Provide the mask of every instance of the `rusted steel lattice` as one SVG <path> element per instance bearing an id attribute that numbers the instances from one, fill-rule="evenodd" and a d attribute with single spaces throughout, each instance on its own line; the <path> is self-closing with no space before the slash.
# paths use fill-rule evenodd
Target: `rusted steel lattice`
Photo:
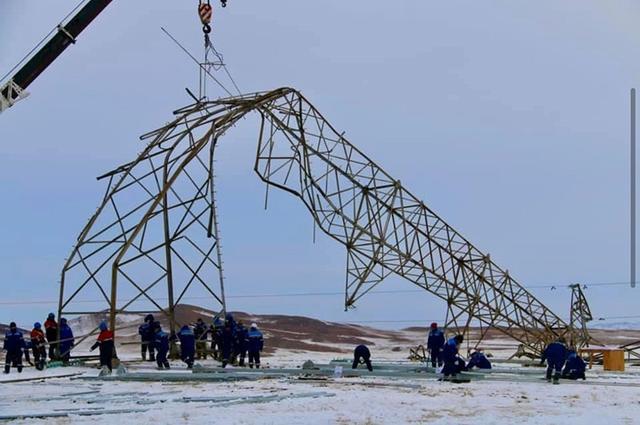
<path id="1" fill-rule="evenodd" d="M 118 301 L 121 287 L 128 284 L 136 289 L 134 296 L 146 298 L 159 308 L 147 288 L 162 287 L 169 306 L 164 312 L 170 315 L 174 305 L 181 301 L 187 288 L 175 295 L 177 282 L 187 283 L 175 277 L 176 267 L 192 257 L 180 250 L 183 245 L 202 256 L 201 264 L 216 267 L 221 263 L 212 254 L 216 245 L 212 168 L 215 145 L 219 138 L 245 114 L 254 111 L 260 115 L 261 121 L 255 171 L 267 185 L 286 190 L 303 201 L 320 229 L 347 248 L 347 272 L 344 307 L 349 307 L 392 273 L 403 277 L 447 302 L 451 325 L 465 330 L 473 320 L 501 330 L 537 354 L 546 342 L 569 331 L 569 326 L 468 241 L 334 129 L 299 92 L 286 87 L 272 91 L 198 103 L 176 111 L 177 118 L 170 124 L 147 135 L 152 141 L 137 159 L 107 175 L 111 181 L 104 202 L 82 233 L 72 255 L 63 272 L 60 310 L 64 313 L 80 291 L 68 289 L 82 284 L 98 286 L 109 306 L 112 319 L 129 305 Z M 99 277 L 95 266 L 86 264 L 89 250 L 102 249 L 105 260 Z M 109 237 L 105 237 L 98 222 L 107 209 L 112 210 Z M 202 278 L 202 269 L 194 264 L 189 270 L 202 285 L 215 280 Z M 126 270 L 139 261 L 139 272 L 148 275 L 145 280 Z M 224 298 L 221 292 L 210 291 L 212 298 L 224 309 Z M 70 280 L 70 271 L 78 268 L 83 279 Z M 134 203 L 132 191 L 140 193 Z"/>

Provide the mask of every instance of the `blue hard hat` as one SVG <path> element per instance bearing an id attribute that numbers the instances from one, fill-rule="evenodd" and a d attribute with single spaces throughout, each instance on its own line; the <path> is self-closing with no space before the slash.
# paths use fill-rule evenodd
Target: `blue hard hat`
<path id="1" fill-rule="evenodd" d="M 102 331 L 106 331 L 108 328 L 107 323 L 104 321 L 102 321 L 99 325 L 99 329 Z"/>
<path id="2" fill-rule="evenodd" d="M 41 323 L 39 322 L 35 322 L 34 324 L 34 328 L 37 329 L 41 329 Z"/>
<path id="3" fill-rule="evenodd" d="M 55 318 L 55 314 L 51 312 L 48 314 L 48 319 L 52 319 Z"/>

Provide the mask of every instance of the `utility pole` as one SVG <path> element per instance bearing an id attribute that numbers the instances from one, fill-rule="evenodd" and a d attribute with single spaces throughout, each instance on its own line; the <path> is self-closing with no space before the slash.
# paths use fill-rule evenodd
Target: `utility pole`
<path id="1" fill-rule="evenodd" d="M 630 95 L 630 168 L 630 284 L 633 289 L 636 285 L 636 90 L 632 87 Z"/>

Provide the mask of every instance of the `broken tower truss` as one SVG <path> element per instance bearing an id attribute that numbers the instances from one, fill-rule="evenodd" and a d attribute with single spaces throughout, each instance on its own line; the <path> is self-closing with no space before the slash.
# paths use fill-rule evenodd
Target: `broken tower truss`
<path id="1" fill-rule="evenodd" d="M 299 198 L 306 206 L 319 228 L 346 248 L 347 260 L 345 307 L 349 307 L 391 274 L 399 275 L 447 302 L 451 326 L 467 329 L 472 320 L 504 332 L 537 354 L 550 340 L 570 332 L 570 326 L 538 300 L 486 254 L 480 251 L 402 185 L 348 141 L 295 89 L 282 89 L 197 103 L 176 111 L 176 118 L 169 124 L 144 136 L 150 142 L 137 159 L 103 176 L 110 182 L 103 202 L 82 232 L 63 270 L 59 313 L 64 314 L 81 311 L 71 307 L 83 292 L 99 290 L 114 327 L 116 314 L 137 310 L 130 308 L 139 300 L 166 314 L 174 323 L 173 310 L 195 286 L 207 293 L 217 309 L 224 309 L 224 297 L 216 222 L 213 160 L 217 143 L 227 130 L 250 112 L 257 112 L 261 119 L 255 171 L 266 184 L 286 191 Z"/>

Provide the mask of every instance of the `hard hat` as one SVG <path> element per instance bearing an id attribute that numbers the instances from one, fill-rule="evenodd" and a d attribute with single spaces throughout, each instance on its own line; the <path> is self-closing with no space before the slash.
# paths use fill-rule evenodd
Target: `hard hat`
<path id="1" fill-rule="evenodd" d="M 256 330 L 258 326 L 257 325 L 254 321 L 251 325 L 251 328 L 256 328 Z"/>
<path id="2" fill-rule="evenodd" d="M 432 322 L 430 326 L 433 329 L 437 328 L 438 326 L 436 322 Z"/>
<path id="3" fill-rule="evenodd" d="M 48 314 L 48 319 L 52 319 L 55 318 L 55 314 L 51 312 Z"/>
<path id="4" fill-rule="evenodd" d="M 99 325 L 99 329 L 102 331 L 106 331 L 108 328 L 107 323 L 104 321 L 102 321 Z"/>
<path id="5" fill-rule="evenodd" d="M 34 328 L 36 329 L 40 329 L 41 327 L 41 323 L 39 322 L 35 322 L 34 324 Z"/>

